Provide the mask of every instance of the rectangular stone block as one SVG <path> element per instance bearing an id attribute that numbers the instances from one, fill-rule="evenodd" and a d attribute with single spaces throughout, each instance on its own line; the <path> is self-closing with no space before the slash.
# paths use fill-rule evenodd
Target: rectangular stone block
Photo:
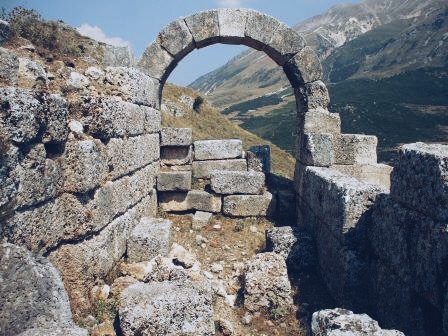
<path id="1" fill-rule="evenodd" d="M 231 159 L 227 160 L 220 160 L 198 161 L 193 161 L 192 165 L 193 177 L 198 178 L 202 178 L 206 179 L 210 178 L 212 171 L 218 170 L 221 171 L 247 171 L 247 164 L 246 159 Z"/>
<path id="2" fill-rule="evenodd" d="M 390 177 L 393 167 L 385 164 L 357 164 L 355 165 L 333 165 L 332 168 L 355 178 L 360 181 L 378 185 L 388 190 L 390 189 Z"/>
<path id="3" fill-rule="evenodd" d="M 311 110 L 305 113 L 304 120 L 304 132 L 311 133 L 328 133 L 333 134 L 333 136 L 341 134 L 341 122 L 340 117 L 338 113 L 331 113 L 326 110 L 319 109 L 317 110 Z"/>
<path id="4" fill-rule="evenodd" d="M 260 172 L 249 172 L 227 171 L 214 171 L 211 175 L 211 186 L 212 190 L 219 194 L 262 194 L 263 192 L 265 181 L 265 175 Z"/>
<path id="5" fill-rule="evenodd" d="M 42 142 L 47 143 L 61 143 L 66 141 L 68 136 L 69 130 L 67 126 L 67 119 L 69 114 L 68 103 L 64 98 L 57 94 L 50 94 L 46 96 L 46 106 L 47 104 L 46 117 L 45 130 L 42 136 Z"/>
<path id="6" fill-rule="evenodd" d="M 187 191 L 191 189 L 191 172 L 185 171 L 161 171 L 157 177 L 157 191 Z"/>
<path id="7" fill-rule="evenodd" d="M 61 165 L 63 174 L 64 184 L 63 189 L 67 192 L 75 192 L 82 193 L 92 189 L 100 185 L 107 178 L 108 170 L 108 156 L 110 162 L 111 154 L 108 155 L 104 145 L 98 140 L 85 140 L 81 141 L 70 141 L 66 143 Z M 113 154 L 118 155 L 118 153 Z"/>
<path id="8" fill-rule="evenodd" d="M 391 177 L 391 194 L 392 198 L 410 208 L 415 209 L 436 220 L 444 222 L 448 221 L 448 145 L 416 143 L 404 145 L 400 150 Z"/>
<path id="9" fill-rule="evenodd" d="M 192 15 L 186 18 L 185 21 L 194 39 L 196 47 L 201 48 L 217 42 L 219 41 L 219 35 L 218 10 L 210 10 L 208 11 L 200 12 Z"/>
<path id="10" fill-rule="evenodd" d="M 187 200 L 190 208 L 201 211 L 217 213 L 221 212 L 221 206 L 222 204 L 221 197 L 204 191 L 194 190 L 188 191 Z"/>
<path id="11" fill-rule="evenodd" d="M 187 198 L 188 192 L 159 192 L 158 195 L 159 206 L 162 210 L 170 212 L 180 212 L 184 211 L 191 210 L 190 203 Z"/>
<path id="12" fill-rule="evenodd" d="M 160 158 L 159 135 L 157 134 L 149 134 L 123 139 L 115 138 L 110 140 L 106 146 L 109 170 L 109 178 L 114 179 L 127 174 L 159 159 Z"/>
<path id="13" fill-rule="evenodd" d="M 333 139 L 333 135 L 328 133 L 305 133 L 302 137 L 301 146 L 300 148 L 299 159 L 302 164 L 311 166 L 330 167 L 334 162 Z"/>
<path id="14" fill-rule="evenodd" d="M 83 111 L 83 117 L 80 121 L 85 125 L 88 125 L 86 132 L 94 137 L 102 139 L 107 139 L 115 137 L 124 137 L 135 136 L 147 133 L 155 133 L 160 131 L 161 117 L 159 111 L 153 108 L 122 101 L 103 99 L 95 99 L 83 103 L 81 107 Z"/>
<path id="15" fill-rule="evenodd" d="M 229 139 L 227 140 L 205 140 L 195 141 L 194 144 L 195 160 L 201 161 L 204 160 L 215 160 L 228 159 L 241 158 L 243 153 L 242 141 L 237 139 Z"/>
<path id="16" fill-rule="evenodd" d="M 270 192 L 266 192 L 261 195 L 233 195 L 224 197 L 223 202 L 223 213 L 227 215 L 239 217 L 262 216 L 272 216 L 275 211 L 275 200 Z"/>
<path id="17" fill-rule="evenodd" d="M 261 145 L 259 146 L 254 146 L 250 147 L 246 154 L 248 170 L 260 171 L 266 174 L 270 174 L 271 170 L 271 153 L 269 145 Z"/>
<path id="18" fill-rule="evenodd" d="M 145 261 L 149 261 L 158 255 L 167 256 L 171 247 L 172 241 L 172 221 L 165 219 L 157 219 L 145 217 L 140 220 L 139 224 L 134 227 L 127 242 L 127 253 L 128 261 L 133 263 Z"/>
<path id="19" fill-rule="evenodd" d="M 200 211 L 196 211 L 192 219 L 192 229 L 195 230 L 199 230 L 208 225 L 213 215 L 212 213 Z"/>
<path id="20" fill-rule="evenodd" d="M 191 164 L 192 158 L 192 146 L 168 146 L 166 147 L 161 147 L 161 164 L 169 166 L 178 165 L 182 165 Z"/>
<path id="21" fill-rule="evenodd" d="M 191 145 L 192 141 L 192 128 L 184 128 L 164 127 L 161 131 L 161 146 L 187 146 Z"/>
<path id="22" fill-rule="evenodd" d="M 115 89 L 121 93 L 121 97 L 125 100 L 136 104 L 149 106 L 158 109 L 160 108 L 159 94 L 160 88 L 160 84 L 158 80 L 148 76 L 139 70 L 134 68 L 122 67 L 107 67 L 105 70 L 105 78 L 108 83 L 112 85 Z"/>
<path id="23" fill-rule="evenodd" d="M 372 136 L 356 134 L 342 134 L 334 138 L 334 142 L 335 164 L 377 164 L 377 154 L 376 150 L 378 141 L 376 136 Z"/>

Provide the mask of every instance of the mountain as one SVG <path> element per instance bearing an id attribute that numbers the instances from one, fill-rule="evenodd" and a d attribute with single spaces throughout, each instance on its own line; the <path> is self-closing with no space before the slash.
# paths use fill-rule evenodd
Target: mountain
<path id="1" fill-rule="evenodd" d="M 411 141 L 442 141 L 448 139 L 447 102 L 444 98 L 447 90 L 446 72 L 448 67 L 448 2 L 438 0 L 408 1 L 390 0 L 368 0 L 358 4 L 348 4 L 334 6 L 324 14 L 307 19 L 294 27 L 317 52 L 323 64 L 325 80 L 329 88 L 332 101 L 330 109 L 341 114 L 343 122 L 343 131 L 378 135 L 380 139 L 380 159 L 390 160 L 390 152 L 399 144 Z M 264 54 L 254 50 L 248 50 L 230 61 L 222 67 L 197 79 L 190 86 L 205 94 L 212 103 L 244 128 L 272 141 L 288 151 L 292 151 L 293 130 L 285 137 L 283 130 L 294 113 L 293 100 L 288 82 L 281 69 Z M 412 136 L 399 136 L 404 132 L 400 129 L 407 119 L 411 120 L 419 125 Z M 371 121 L 390 122 L 387 128 L 376 124 Z M 428 88 L 434 88 L 431 94 L 426 94 Z M 350 93 L 344 87 L 355 90 Z M 434 120 L 428 123 L 427 118 Z M 419 123 L 420 118 L 425 122 Z"/>

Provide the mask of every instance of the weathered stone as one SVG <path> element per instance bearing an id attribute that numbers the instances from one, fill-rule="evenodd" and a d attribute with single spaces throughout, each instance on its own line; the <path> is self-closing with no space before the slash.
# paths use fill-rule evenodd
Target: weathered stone
<path id="1" fill-rule="evenodd" d="M 106 67 L 106 81 L 113 86 L 121 93 L 123 98 L 133 103 L 145 105 L 158 109 L 160 105 L 159 97 L 160 89 L 160 85 L 159 81 L 146 75 L 140 71 L 134 68 L 120 67 Z"/>
<path id="2" fill-rule="evenodd" d="M 86 77 L 78 72 L 72 71 L 70 74 L 69 78 L 67 80 L 67 86 L 71 89 L 76 90 L 80 90 L 85 88 L 89 86 L 90 82 L 90 80 Z"/>
<path id="3" fill-rule="evenodd" d="M 356 134 L 342 134 L 334 138 L 334 146 L 335 164 L 377 164 L 377 156 L 376 149 L 378 141 L 376 136 L 372 136 Z"/>
<path id="4" fill-rule="evenodd" d="M 189 202 L 187 197 L 188 193 L 186 192 L 159 192 L 158 194 L 159 202 L 159 206 L 162 210 L 167 211 L 172 211 L 177 212 L 190 210 L 191 206 Z"/>
<path id="5" fill-rule="evenodd" d="M 389 190 L 390 186 L 390 177 L 393 167 L 385 164 L 357 164 L 355 165 L 333 165 L 332 168 L 355 178 L 360 181 L 369 183 L 376 184 L 388 190 Z"/>
<path id="6" fill-rule="evenodd" d="M 38 335 L 53 336 L 58 336 L 62 335 L 69 336 L 89 336 L 89 331 L 76 326 L 75 325 L 67 327 L 62 327 L 57 324 L 50 323 L 44 327 L 31 328 L 19 334 L 19 336 L 34 336 Z"/>
<path id="7" fill-rule="evenodd" d="M 266 174 L 270 174 L 271 170 L 271 162 L 270 145 L 263 145 L 261 146 L 254 146 L 250 147 L 248 152 L 246 152 L 248 170 L 260 171 Z"/>
<path id="8" fill-rule="evenodd" d="M 64 190 L 68 192 L 85 192 L 99 186 L 101 182 L 105 180 L 107 176 L 107 158 L 106 153 L 102 144 L 99 140 L 85 140 L 83 141 L 71 141 L 67 142 L 63 156 L 61 165 L 64 179 Z"/>
<path id="9" fill-rule="evenodd" d="M 67 118 L 69 114 L 68 105 L 67 101 L 58 94 L 51 94 L 46 97 L 47 109 L 46 114 L 45 131 L 42 136 L 42 142 L 47 143 L 62 143 L 66 141 L 68 135 L 67 122 Z"/>
<path id="10" fill-rule="evenodd" d="M 278 316 L 283 316 L 289 314 L 293 302 L 292 299 L 291 286 L 288 277 L 286 265 L 284 259 L 280 256 L 271 252 L 261 253 L 256 255 L 245 264 L 244 287 L 244 305 L 249 311 L 254 312 L 264 310 L 270 310 L 271 314 Z"/>
<path id="11" fill-rule="evenodd" d="M 263 191 L 265 180 L 265 175 L 260 172 L 250 172 L 228 171 L 214 171 L 211 175 L 211 187 L 216 193 L 221 194 L 261 194 Z"/>
<path id="12" fill-rule="evenodd" d="M 112 296 L 118 297 L 120 296 L 122 291 L 131 285 L 137 283 L 138 281 L 137 279 L 131 276 L 125 275 L 127 276 L 122 276 L 115 279 L 111 286 L 111 292 Z M 124 265 L 126 264 L 121 264 Z"/>
<path id="13" fill-rule="evenodd" d="M 0 88 L 0 113 L 1 117 L 0 122 L 0 126 L 5 132 L 6 138 L 16 143 L 28 143 L 36 139 L 45 121 L 45 106 L 39 102 L 35 93 L 30 90 L 14 88 Z"/>
<path id="14" fill-rule="evenodd" d="M 171 230 L 172 222 L 168 220 L 164 219 L 142 218 L 139 223 L 132 231 L 127 244 L 127 249 L 128 261 L 133 262 L 148 261 L 158 255 L 167 256 L 172 244 Z"/>
<path id="15" fill-rule="evenodd" d="M 162 47 L 170 53 L 174 58 L 177 62 L 183 58 L 189 53 L 194 50 L 195 46 L 193 38 L 183 18 L 178 20 L 174 21 L 164 28 L 159 34 L 158 39 Z"/>
<path id="16" fill-rule="evenodd" d="M 187 191 L 191 189 L 191 172 L 185 171 L 161 171 L 157 177 L 157 191 Z"/>
<path id="17" fill-rule="evenodd" d="M 249 41 L 245 40 L 247 45 L 258 50 L 262 50 L 271 41 L 273 33 L 275 32 L 278 27 L 280 23 L 274 18 L 270 16 L 254 11 L 249 11 L 245 31 L 245 36 L 250 39 Z"/>
<path id="18" fill-rule="evenodd" d="M 200 48 L 219 42 L 219 34 L 218 11 L 216 10 L 210 10 L 208 11 L 200 12 L 192 15 L 186 18 L 185 21 L 194 39 L 196 47 Z"/>
<path id="19" fill-rule="evenodd" d="M 218 18 L 220 42 L 222 43 L 231 44 L 239 43 L 244 40 L 245 36 L 245 28 L 248 14 L 248 10 L 244 9 L 223 8 L 218 10 Z"/>
<path id="20" fill-rule="evenodd" d="M 10 37 L 11 31 L 8 21 L 0 20 L 0 44 L 7 40 Z"/>
<path id="21" fill-rule="evenodd" d="M 148 134 L 139 136 L 122 139 L 115 138 L 110 140 L 106 147 L 108 157 L 109 177 L 113 179 L 125 175 L 159 159 L 160 155 L 159 138 L 158 134 Z"/>
<path id="22" fill-rule="evenodd" d="M 213 160 L 228 159 L 241 158 L 243 153 L 242 152 L 242 141 L 237 139 L 227 139 L 225 140 L 202 140 L 194 142 L 195 160 Z"/>
<path id="23" fill-rule="evenodd" d="M 173 242 L 172 248 L 169 254 L 169 258 L 174 262 L 184 268 L 189 269 L 193 267 L 197 262 L 197 259 L 194 253 L 186 249 L 182 246 L 178 244 L 174 243 Z"/>
<path id="24" fill-rule="evenodd" d="M 25 58 L 19 58 L 18 84 L 22 87 L 33 88 L 38 84 L 38 82 L 45 85 L 48 80 L 45 70 L 41 64 L 35 61 Z"/>
<path id="25" fill-rule="evenodd" d="M 102 139 L 107 139 L 115 137 L 121 137 L 136 136 L 145 133 L 154 133 L 160 131 L 161 117 L 159 111 L 149 107 L 137 105 L 127 102 L 113 100 L 95 99 L 86 98 L 84 104 L 82 104 L 83 114 L 82 122 L 88 126 L 87 133 L 95 137 Z"/>
<path id="26" fill-rule="evenodd" d="M 49 329 L 56 326 L 62 329 L 76 329 L 72 319 L 69 300 L 59 273 L 47 259 L 33 254 L 23 247 L 3 242 L 0 246 L 0 259 L 1 263 L 0 274 L 0 304 L 2 312 L 0 316 L 0 323 L 3 335 L 47 335 L 47 333 L 34 333 L 30 331 Z M 68 335 L 88 335 L 87 331 L 78 329 L 78 333 Z"/>
<path id="27" fill-rule="evenodd" d="M 266 45 L 264 50 L 278 65 L 282 66 L 290 59 L 306 46 L 306 42 L 303 36 L 298 33 L 294 30 L 283 23 L 279 23 L 272 35 L 271 39 Z"/>
<path id="28" fill-rule="evenodd" d="M 101 69 L 97 67 L 91 66 L 86 69 L 85 74 L 87 77 L 91 79 L 101 81 L 99 80 L 104 80 L 105 74 L 105 72 Z"/>
<path id="29" fill-rule="evenodd" d="M 287 266 L 298 271 L 304 271 L 316 266 L 317 262 L 316 248 L 312 237 L 307 233 L 288 226 L 283 227 L 275 227 L 272 229 L 266 231 L 266 247 L 267 251 L 273 252 L 278 254 L 284 258 Z"/>
<path id="30" fill-rule="evenodd" d="M 130 47 L 131 46 L 114 46 L 105 44 L 104 47 L 104 53 L 103 58 L 101 61 L 102 65 L 106 66 L 125 67 L 130 67 L 134 66 L 135 61 L 134 56 Z"/>
<path id="31" fill-rule="evenodd" d="M 197 211 L 196 211 L 192 219 L 192 229 L 195 230 L 199 230 L 204 227 L 208 225 L 211 219 L 213 214 L 209 212 Z"/>
<path id="32" fill-rule="evenodd" d="M 309 133 L 329 133 L 333 135 L 333 136 L 341 134 L 341 122 L 340 117 L 338 113 L 331 113 L 326 110 L 319 109 L 317 110 L 313 110 L 306 112 L 304 118 L 303 127 L 303 131 Z"/>
<path id="33" fill-rule="evenodd" d="M 169 166 L 176 165 L 180 165 L 191 164 L 192 158 L 192 146 L 181 146 L 177 147 L 173 146 L 169 146 L 167 147 L 161 147 L 161 164 Z"/>
<path id="34" fill-rule="evenodd" d="M 323 73 L 321 64 L 318 57 L 312 48 L 307 46 L 302 49 L 292 58 L 287 61 L 283 66 L 284 71 L 291 84 L 295 88 L 297 88 L 303 85 L 303 84 L 322 80 L 323 78 Z"/>
<path id="35" fill-rule="evenodd" d="M 303 106 L 299 110 L 299 112 L 304 113 L 308 111 L 327 111 L 330 101 L 329 93 L 327 88 L 322 81 L 318 80 L 310 83 L 307 83 L 295 89 L 295 93 L 302 96 L 300 102 Z"/>
<path id="36" fill-rule="evenodd" d="M 151 77 L 163 82 L 167 79 L 172 70 L 176 67 L 177 63 L 171 55 L 160 45 L 159 41 L 156 40 L 145 50 L 137 66 L 144 72 Z"/>
<path id="37" fill-rule="evenodd" d="M 302 137 L 301 146 L 299 155 L 299 159 L 302 164 L 312 166 L 317 166 L 326 167 L 331 166 L 334 162 L 333 139 L 333 135 L 328 133 L 305 133 Z"/>
<path id="38" fill-rule="evenodd" d="M 384 330 L 379 327 L 378 322 L 374 320 L 365 314 L 355 314 L 351 311 L 339 308 L 329 309 L 315 312 L 312 317 L 311 328 L 314 335 L 325 335 L 329 336 L 350 335 L 370 335 L 393 336 L 405 336 L 402 332 L 395 330 Z"/>
<path id="39" fill-rule="evenodd" d="M 219 160 L 197 161 L 193 161 L 192 166 L 193 177 L 198 178 L 210 178 L 212 172 L 216 170 L 223 171 L 247 171 L 247 163 L 246 159 L 230 159 L 226 160 Z"/>
<path id="40" fill-rule="evenodd" d="M 436 144 L 430 145 L 422 143 L 415 143 L 402 146 L 391 177 L 391 195 L 394 199 L 408 207 L 415 209 L 436 220 L 441 221 L 448 221 L 448 145 L 440 145 Z"/>
<path id="41" fill-rule="evenodd" d="M 124 336 L 128 336 L 135 335 L 135 331 L 138 330 L 143 334 L 172 335 L 210 335 L 214 333 L 213 313 L 211 292 L 210 288 L 200 283 L 179 281 L 166 281 L 162 282 L 154 282 L 147 284 L 139 283 L 132 285 L 125 289 L 121 295 L 119 310 L 120 322 L 120 326 Z"/>
<path id="42" fill-rule="evenodd" d="M 221 206 L 222 204 L 221 197 L 210 193 L 206 191 L 192 190 L 187 194 L 187 199 L 190 208 L 201 211 L 217 213 L 221 212 Z"/>
<path id="43" fill-rule="evenodd" d="M 233 195 L 224 197 L 223 202 L 223 213 L 227 215 L 242 217 L 257 216 L 272 216 L 275 210 L 275 200 L 270 192 L 266 192 L 261 195 Z"/>
<path id="44" fill-rule="evenodd" d="M 14 52 L 4 48 L 0 48 L 0 81 L 12 86 L 17 85 L 18 81 L 19 61 L 18 57 Z M 0 44 L 1 42 L 1 29 L 0 31 Z M 0 25 L 1 27 L 1 22 Z"/>
<path id="45" fill-rule="evenodd" d="M 187 146 L 191 145 L 192 141 L 192 128 L 184 128 L 164 127 L 161 131 L 161 146 Z"/>

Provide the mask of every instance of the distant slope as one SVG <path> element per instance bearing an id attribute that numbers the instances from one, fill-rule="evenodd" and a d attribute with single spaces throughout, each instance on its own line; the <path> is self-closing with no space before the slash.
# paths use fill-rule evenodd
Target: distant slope
<path id="1" fill-rule="evenodd" d="M 181 117 L 176 117 L 162 111 L 162 125 L 166 127 L 191 127 L 193 131 L 193 137 L 195 140 L 208 139 L 216 139 L 237 138 L 242 140 L 245 149 L 255 145 L 269 144 L 271 148 L 271 158 L 272 169 L 274 173 L 290 178 L 293 177 L 295 161 L 293 157 L 272 143 L 249 132 L 236 125 L 220 114 L 219 111 L 212 107 L 205 101 L 197 111 L 188 109 L 185 105 L 183 109 L 186 113 Z M 189 96 L 195 99 L 199 94 L 193 90 L 168 84 L 164 87 L 163 98 L 182 106 L 183 105 L 180 98 L 183 95 Z"/>

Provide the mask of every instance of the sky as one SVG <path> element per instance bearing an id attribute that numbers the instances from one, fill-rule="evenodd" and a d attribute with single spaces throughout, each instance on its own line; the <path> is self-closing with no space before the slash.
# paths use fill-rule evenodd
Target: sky
<path id="1" fill-rule="evenodd" d="M 155 39 L 162 28 L 179 17 L 184 17 L 199 11 L 215 8 L 230 7 L 241 7 L 255 9 L 270 15 L 291 26 L 307 18 L 323 13 L 332 6 L 339 3 L 354 3 L 360 0 L 0 0 L 0 8 L 10 9 L 16 6 L 22 6 L 36 10 L 46 19 L 53 19 L 62 20 L 73 27 L 77 27 L 83 34 L 107 43 L 118 45 L 130 45 L 136 57 L 140 57 L 147 46 Z M 247 48 L 243 46 L 217 45 L 194 51 L 181 61 L 168 80 L 179 85 L 187 85 L 199 77 L 217 68 Z"/>

